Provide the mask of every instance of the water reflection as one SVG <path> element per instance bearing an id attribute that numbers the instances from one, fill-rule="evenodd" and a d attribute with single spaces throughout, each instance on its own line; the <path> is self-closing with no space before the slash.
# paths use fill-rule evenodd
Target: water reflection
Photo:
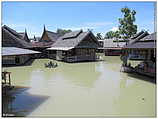
<path id="1" fill-rule="evenodd" d="M 35 108 L 36 110 L 38 106 L 48 99 L 48 96 L 36 95 L 31 94 L 26 91 L 30 88 L 26 87 L 15 87 L 13 91 L 7 95 L 2 97 L 2 105 L 3 103 L 2 111 L 3 117 L 14 117 L 14 116 L 18 117 L 18 116 L 22 117 L 27 115 L 33 111 Z"/>
<path id="2" fill-rule="evenodd" d="M 120 68 L 121 62 L 119 57 L 104 57 L 104 60 L 100 62 L 72 63 L 74 64 L 68 63 L 58 62 L 58 67 L 49 69 L 44 67 L 44 63 L 50 62 L 50 59 L 41 59 L 37 60 L 29 67 L 17 67 L 7 68 L 8 71 L 12 72 L 13 85 L 17 85 L 30 87 L 14 93 L 15 98 L 11 99 L 12 104 L 12 108 L 10 112 L 16 112 L 15 116 L 16 115 L 34 117 L 75 117 L 80 117 L 87 116 L 94 117 L 99 116 L 103 117 L 126 116 L 153 116 L 155 113 L 155 93 L 156 85 L 147 81 L 141 80 L 140 81 L 141 77 L 128 76 L 128 74 L 120 72 Z M 7 111 L 8 104 L 4 103 Z"/>
<path id="3" fill-rule="evenodd" d="M 121 78 L 119 85 L 120 83 L 119 93 L 117 94 L 119 94 L 116 101 L 116 105 L 117 113 L 118 115 L 122 115 L 124 117 L 154 117 L 156 113 L 155 112 L 156 108 L 155 103 L 155 85 L 152 84 L 145 81 L 140 80 L 133 77 L 131 78 L 127 78 L 128 74 L 122 74 L 122 80 Z M 149 93 L 150 91 L 150 95 Z M 149 108 L 150 106 L 150 110 Z"/>

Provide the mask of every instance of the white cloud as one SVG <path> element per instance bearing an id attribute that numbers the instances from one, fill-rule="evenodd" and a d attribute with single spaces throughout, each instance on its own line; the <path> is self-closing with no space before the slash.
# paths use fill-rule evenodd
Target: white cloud
<path id="1" fill-rule="evenodd" d="M 86 26 L 99 27 L 107 26 L 108 25 L 112 25 L 114 23 L 110 22 L 88 22 L 83 24 L 87 25 Z"/>
<path id="2" fill-rule="evenodd" d="M 109 30 L 111 31 L 117 31 L 118 29 L 118 27 L 113 27 L 113 28 Z"/>
<path id="3" fill-rule="evenodd" d="M 71 29 L 73 31 L 77 30 L 81 30 L 81 29 L 85 31 L 87 31 L 89 29 L 94 29 L 95 27 L 82 26 L 78 27 L 73 27 L 61 28 L 64 29 Z"/>
<path id="4" fill-rule="evenodd" d="M 63 28 L 64 29 L 79 30 L 82 29 L 86 31 L 86 30 L 91 29 L 97 29 L 105 27 L 108 25 L 112 25 L 112 23 L 110 22 L 87 22 L 82 24 L 79 26 L 74 27 L 76 26 Z"/>
<path id="5" fill-rule="evenodd" d="M 25 26 L 29 26 L 25 24 L 18 24 L 20 23 L 16 24 L 10 23 L 12 24 L 3 24 L 6 25 L 12 28 L 16 28 L 21 29 L 21 28 L 25 29 L 27 27 Z"/>

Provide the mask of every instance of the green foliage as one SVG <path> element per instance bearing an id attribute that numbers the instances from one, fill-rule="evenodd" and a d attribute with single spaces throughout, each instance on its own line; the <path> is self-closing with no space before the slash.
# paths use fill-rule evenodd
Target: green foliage
<path id="1" fill-rule="evenodd" d="M 96 38 L 100 40 L 101 39 L 103 39 L 101 33 L 97 33 L 96 36 Z"/>
<path id="2" fill-rule="evenodd" d="M 57 31 L 56 32 L 62 36 L 66 33 L 73 32 L 69 29 L 67 30 L 65 29 L 57 29 Z"/>
<path id="3" fill-rule="evenodd" d="M 119 18 L 119 24 L 120 22 L 119 29 L 120 34 L 125 40 L 125 38 L 129 38 L 133 35 L 137 33 L 137 25 L 134 25 L 134 23 L 136 19 L 135 20 L 136 11 L 135 10 L 131 11 L 128 7 L 125 7 L 121 9 L 121 11 L 124 15 L 124 17 L 123 18 Z"/>
<path id="4" fill-rule="evenodd" d="M 120 38 L 120 34 L 119 31 L 110 31 L 106 33 L 105 38 L 109 38 L 107 39 L 112 38 Z"/>

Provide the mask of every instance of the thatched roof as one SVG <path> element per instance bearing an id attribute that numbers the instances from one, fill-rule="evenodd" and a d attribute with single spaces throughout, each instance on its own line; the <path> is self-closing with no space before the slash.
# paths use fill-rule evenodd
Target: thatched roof
<path id="1" fill-rule="evenodd" d="M 52 46 L 53 42 L 31 42 L 30 45 L 31 48 L 48 48 Z"/>
<path id="2" fill-rule="evenodd" d="M 38 41 L 43 42 L 54 42 L 61 36 L 59 34 L 51 31 L 46 30 L 46 29 L 44 25 L 44 29 L 41 39 Z M 47 41 L 44 40 L 43 37 L 45 34 L 48 36 L 49 40 Z"/>
<path id="3" fill-rule="evenodd" d="M 137 43 L 125 46 L 124 48 L 127 49 L 149 49 L 156 48 L 156 43 L 154 42 L 137 42 Z"/>
<path id="4" fill-rule="evenodd" d="M 30 38 L 30 41 L 39 42 L 41 38 L 39 37 L 35 37 L 35 36 L 32 38 Z"/>
<path id="5" fill-rule="evenodd" d="M 146 36 L 141 39 L 140 39 L 133 43 L 130 43 L 124 46 L 125 49 L 151 49 L 156 48 L 156 33 L 152 33 L 152 34 Z"/>
<path id="6" fill-rule="evenodd" d="M 22 36 L 14 30 L 10 28 L 5 25 L 2 27 L 2 46 L 5 47 L 15 47 L 28 48 L 29 47 L 29 43 L 22 39 L 21 38 Z"/>
<path id="7" fill-rule="evenodd" d="M 136 36 L 131 38 L 127 44 L 132 44 L 139 41 L 141 39 L 150 34 L 146 31 L 145 32 L 143 31 L 139 32 L 141 33 L 136 34 Z"/>
<path id="8" fill-rule="evenodd" d="M 121 48 L 127 43 L 125 42 L 120 42 L 118 41 L 117 43 L 115 39 L 105 39 L 104 42 L 104 47 L 103 45 L 104 49 L 115 48 Z M 114 43 L 114 41 L 115 41 L 115 42 Z"/>
<path id="9" fill-rule="evenodd" d="M 27 41 L 25 42 L 30 42 L 30 41 L 27 34 L 26 30 L 25 28 L 25 32 L 17 32 L 9 27 L 5 25 L 1 28 L 3 29 L 3 28 L 7 30 L 12 34 L 21 39 Z"/>
<path id="10" fill-rule="evenodd" d="M 51 41 L 55 41 L 61 36 L 59 34 L 54 32 L 48 31 L 46 29 L 46 33 Z"/>
<path id="11" fill-rule="evenodd" d="M 49 49 L 52 50 L 50 49 L 54 50 L 57 49 L 55 50 L 60 50 L 64 49 L 69 50 L 71 47 L 71 49 L 74 48 L 97 48 L 99 46 L 98 43 L 97 39 L 95 37 L 92 32 L 84 32 L 81 30 L 77 31 L 75 31 L 73 32 L 67 33 L 63 36 L 62 36 L 53 44 L 51 48 L 47 48 Z M 89 40 L 87 39 L 88 37 L 92 40 L 86 43 L 85 41 L 82 45 L 81 42 L 81 41 L 85 40 Z"/>
<path id="12" fill-rule="evenodd" d="M 149 35 L 148 35 L 145 37 L 139 40 L 142 41 L 148 41 L 146 42 L 150 41 L 148 42 L 156 40 L 156 33 L 157 32 L 153 33 Z"/>

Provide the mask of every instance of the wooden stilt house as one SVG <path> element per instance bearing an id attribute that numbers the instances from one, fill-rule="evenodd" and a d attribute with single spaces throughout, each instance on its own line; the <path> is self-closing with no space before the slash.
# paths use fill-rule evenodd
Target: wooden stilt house
<path id="1" fill-rule="evenodd" d="M 137 38 L 132 41 L 129 41 L 129 43 L 123 47 L 124 54 L 122 55 L 123 65 L 127 67 L 129 66 L 132 67 L 132 71 L 145 75 L 155 77 L 156 75 L 156 33 L 153 33 L 149 35 L 143 35 L 145 36 L 139 39 Z M 135 66 L 133 66 L 128 64 L 128 61 L 136 61 L 134 60 L 138 60 L 142 62 Z"/>
<path id="2" fill-rule="evenodd" d="M 84 32 L 81 30 L 77 31 L 75 31 L 73 32 L 67 33 L 63 36 L 58 39 L 52 46 L 52 47 L 47 49 L 49 53 L 49 57 L 54 57 L 57 59 L 55 60 L 60 60 L 68 62 L 88 61 L 92 61 L 96 60 L 96 54 L 95 50 L 99 47 L 99 44 L 96 38 L 93 34 L 94 33 L 87 31 L 89 32 Z"/>
<path id="3" fill-rule="evenodd" d="M 39 54 L 40 52 L 30 50 L 26 49 L 19 48 L 13 47 L 2 47 L 2 64 L 5 65 L 22 65 L 29 60 L 31 59 L 34 54 Z"/>

